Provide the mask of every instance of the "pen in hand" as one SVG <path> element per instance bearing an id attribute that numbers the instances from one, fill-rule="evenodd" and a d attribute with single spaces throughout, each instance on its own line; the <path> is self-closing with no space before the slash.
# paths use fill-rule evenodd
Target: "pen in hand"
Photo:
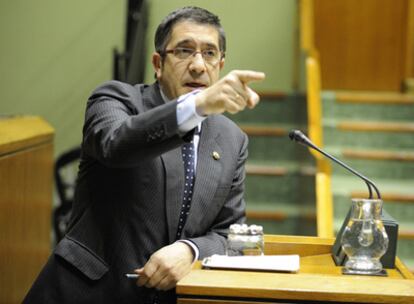
<path id="1" fill-rule="evenodd" d="M 128 279 L 137 279 L 139 278 L 139 274 L 132 273 L 129 273 L 125 274 L 125 277 Z"/>

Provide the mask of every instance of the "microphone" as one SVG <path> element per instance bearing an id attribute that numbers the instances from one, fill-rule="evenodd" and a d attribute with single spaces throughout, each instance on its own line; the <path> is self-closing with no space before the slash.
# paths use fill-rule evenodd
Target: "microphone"
<path id="1" fill-rule="evenodd" d="M 340 165 L 355 175 L 359 177 L 364 180 L 367 185 L 369 192 L 369 199 L 373 199 L 373 195 L 371 186 L 373 187 L 376 193 L 378 199 L 381 199 L 381 195 L 378 189 L 374 183 L 366 177 L 350 167 L 341 161 L 324 151 L 318 147 L 307 137 L 299 130 L 290 130 L 289 135 L 290 139 L 298 143 L 315 150 L 322 154 L 336 163 Z"/>

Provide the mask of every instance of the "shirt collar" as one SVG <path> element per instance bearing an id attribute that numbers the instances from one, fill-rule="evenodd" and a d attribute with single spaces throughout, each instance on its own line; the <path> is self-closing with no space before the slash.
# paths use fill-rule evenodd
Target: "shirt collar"
<path id="1" fill-rule="evenodd" d="M 161 85 L 159 85 L 160 91 L 161 96 L 165 103 L 168 103 L 170 101 L 164 93 Z"/>

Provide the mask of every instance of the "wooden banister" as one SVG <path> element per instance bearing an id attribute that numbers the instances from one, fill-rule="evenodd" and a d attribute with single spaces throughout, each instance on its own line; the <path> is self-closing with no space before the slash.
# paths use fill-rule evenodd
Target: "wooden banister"
<path id="1" fill-rule="evenodd" d="M 317 163 L 316 184 L 316 190 L 317 226 L 317 233 L 319 237 L 333 237 L 333 209 L 331 183 L 331 164 L 317 152 L 313 150 L 310 150 L 312 154 L 316 159 Z M 310 139 L 319 147 L 323 147 L 323 137 L 321 121 L 322 110 L 321 108 L 320 91 L 321 87 L 319 61 L 316 56 L 310 56 L 306 59 L 307 81 L 307 92 L 308 122 L 308 130 Z"/>
<path id="2" fill-rule="evenodd" d="M 300 8 L 300 41 L 301 49 L 307 52 L 311 51 L 315 49 L 314 38 L 314 26 L 313 19 L 314 21 L 313 12 L 313 0 L 302 0 L 299 2 Z"/>

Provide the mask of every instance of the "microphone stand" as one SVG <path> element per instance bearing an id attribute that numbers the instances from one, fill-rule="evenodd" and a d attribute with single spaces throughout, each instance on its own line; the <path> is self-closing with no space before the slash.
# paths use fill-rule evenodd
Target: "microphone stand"
<path id="1" fill-rule="evenodd" d="M 378 199 L 381 199 L 381 195 L 378 189 L 374 183 L 366 177 L 353 169 L 341 161 L 321 149 L 314 144 L 299 130 L 292 130 L 289 134 L 290 139 L 295 141 L 309 148 L 311 148 L 317 151 L 334 162 L 340 165 L 355 175 L 361 178 L 367 185 L 369 192 L 369 199 L 373 199 L 373 192 L 371 187 L 373 187 L 376 193 Z M 385 268 L 395 268 L 395 260 L 398 236 L 398 222 L 394 220 L 391 216 L 382 209 L 383 213 L 382 216 L 382 220 L 390 241 L 387 252 L 380 260 Z M 338 235 L 332 248 L 332 254 L 336 265 L 343 265 L 345 261 L 346 256 L 341 246 L 341 236 L 349 220 L 351 213 L 351 209 L 350 209 L 342 226 L 338 233 Z"/>
<path id="2" fill-rule="evenodd" d="M 373 199 L 373 194 L 371 186 L 373 187 L 376 193 L 378 199 L 381 199 L 381 195 L 378 189 L 374 183 L 366 177 L 353 169 L 344 163 L 333 156 L 327 153 L 318 147 L 310 141 L 310 139 L 305 136 L 301 131 L 297 130 L 292 130 L 289 134 L 290 139 L 315 150 L 322 154 L 336 163 L 340 165 L 355 175 L 359 177 L 364 180 L 367 185 L 369 192 L 369 199 Z"/>

